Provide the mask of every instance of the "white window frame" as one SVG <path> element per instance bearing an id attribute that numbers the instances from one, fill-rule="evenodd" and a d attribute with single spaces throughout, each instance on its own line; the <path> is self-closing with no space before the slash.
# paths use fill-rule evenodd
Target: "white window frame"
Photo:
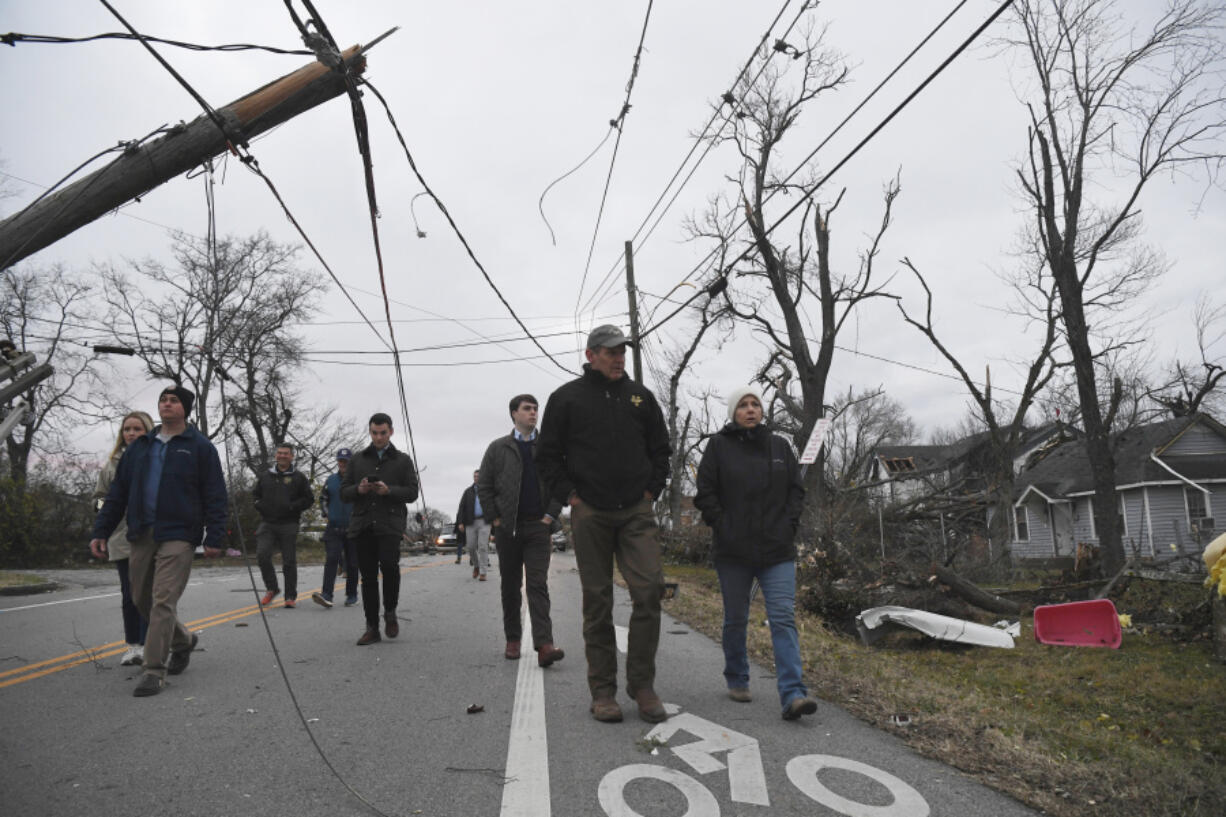
<path id="1" fill-rule="evenodd" d="M 1030 542 L 1030 524 L 1027 504 L 1020 507 L 1014 507 L 1013 523 L 1014 529 L 1014 540 L 1017 542 Z M 1019 510 L 1024 517 L 1023 524 L 1027 533 L 1024 539 L 1020 536 L 1021 529 L 1018 524 L 1018 514 Z"/>
<path id="2" fill-rule="evenodd" d="M 1201 518 L 1210 516 L 1208 499 L 1204 493 L 1189 486 L 1185 485 L 1183 489 L 1184 494 L 1185 508 L 1189 530 L 1195 521 Z M 1192 502 L 1193 498 L 1198 499 L 1201 505 L 1201 513 L 1197 514 L 1193 513 Z"/>
<path id="3" fill-rule="evenodd" d="M 1092 496 L 1088 498 L 1088 509 L 1090 525 L 1090 538 L 1097 540 L 1096 524 L 1094 510 L 1094 499 Z"/>

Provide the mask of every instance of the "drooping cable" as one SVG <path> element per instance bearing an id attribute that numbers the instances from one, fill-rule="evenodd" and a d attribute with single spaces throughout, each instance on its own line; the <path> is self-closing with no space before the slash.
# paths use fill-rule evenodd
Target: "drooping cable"
<path id="1" fill-rule="evenodd" d="M 674 203 L 713 148 L 720 135 L 735 114 L 735 98 L 730 90 L 720 97 L 729 109 L 719 130 L 709 139 L 705 138 L 715 121 L 721 116 L 722 106 L 715 108 L 703 129 L 693 141 L 688 152 L 672 175 L 631 237 L 631 242 L 637 249 L 652 235 Z M 624 268 L 625 254 L 624 247 L 610 269 L 596 286 L 579 311 L 584 313 L 598 299 L 602 299 L 617 279 L 617 273 Z M 785 1 L 734 79 L 731 88 L 735 89 L 746 74 L 787 9 L 794 0 Z M 652 225 L 640 242 L 644 229 L 697 149 L 705 140 L 706 146 L 685 177 L 673 192 L 667 204 L 661 209 Z M 802 2 L 801 7 L 791 23 L 779 38 L 786 40 L 803 15 L 810 7 L 808 2 Z M 748 86 L 752 87 L 776 51 L 771 51 Z"/>
<path id="2" fill-rule="evenodd" d="M 798 209 L 811 199 L 819 189 L 904 109 L 917 96 L 959 56 L 993 23 L 1012 5 L 1013 0 L 1005 0 L 1002 4 L 979 26 L 882 120 L 864 137 L 833 167 L 819 179 L 807 188 L 794 204 L 779 218 L 764 231 L 767 237 Z M 724 268 L 724 274 L 751 254 L 755 246 L 751 243 Z M 687 274 L 688 278 L 712 260 L 720 248 L 715 247 Z M 640 337 L 646 336 L 681 312 L 684 305 L 641 333 Z M 746 222 L 744 216 L 733 231 L 739 230 Z M 687 300 L 685 307 L 695 299 L 696 295 Z"/>
<path id="3" fill-rule="evenodd" d="M 383 106 L 389 121 L 405 153 L 407 161 L 422 187 L 435 203 L 446 219 L 471 260 L 478 269 L 497 297 L 526 335 L 531 338 L 544 355 L 560 369 L 570 375 L 576 373 L 561 363 L 538 342 L 492 279 L 483 264 L 479 261 L 469 243 L 452 217 L 446 206 L 425 181 L 415 162 L 387 101 L 375 86 L 366 78 L 361 78 L 361 84 L 370 89 Z"/>
<path id="4" fill-rule="evenodd" d="M 282 55 L 312 55 L 311 51 L 299 49 L 283 49 L 275 47 L 253 44 L 227 44 L 216 46 L 211 46 L 173 40 L 146 35 L 135 35 L 130 33 L 112 32 L 75 38 L 46 35 L 32 35 L 11 32 L 0 36 L 0 44 L 15 46 L 19 43 L 48 44 L 66 44 L 85 43 L 110 39 L 129 40 L 137 40 L 144 39 L 152 42 L 195 51 L 237 52 L 251 50 L 259 50 Z"/>
<path id="5" fill-rule="evenodd" d="M 646 34 L 653 6 L 653 0 L 648 0 L 638 44 L 636 50 L 623 104 L 618 116 L 610 122 L 611 127 L 616 129 L 617 133 L 603 189 L 587 257 L 575 304 L 576 325 L 578 324 L 579 304 L 582 298 L 590 268 L 609 190 L 624 129 L 625 118 L 631 108 L 630 101 L 638 73 Z"/>

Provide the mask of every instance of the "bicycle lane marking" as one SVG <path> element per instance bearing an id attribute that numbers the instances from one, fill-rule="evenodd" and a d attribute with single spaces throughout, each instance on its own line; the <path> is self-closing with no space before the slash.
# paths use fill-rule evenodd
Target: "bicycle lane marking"
<path id="1" fill-rule="evenodd" d="M 89 663 L 121 654 L 127 646 L 124 641 L 115 641 L 54 658 L 42 660 L 22 667 L 0 672 L 0 689 L 33 680 Z M 208 616 L 185 623 L 187 629 L 202 630 L 258 614 L 261 605 L 255 604 Z M 415 571 L 446 564 L 446 560 L 422 565 L 406 567 L 401 571 L 401 575 Z M 283 599 L 265 608 L 272 609 L 285 606 Z M 89 600 L 82 598 L 67 600 L 63 602 Z M 115 594 L 105 594 L 94 598 L 104 598 Z M 303 592 L 308 595 L 320 588 Z"/>
<path id="2" fill-rule="evenodd" d="M 551 817 L 551 798 L 544 690 L 544 670 L 528 655 L 524 655 L 519 662 L 504 775 L 505 780 L 501 804 L 500 817 Z M 523 632 L 531 633 L 530 622 L 526 620 L 526 607 L 521 607 L 521 627 Z"/>

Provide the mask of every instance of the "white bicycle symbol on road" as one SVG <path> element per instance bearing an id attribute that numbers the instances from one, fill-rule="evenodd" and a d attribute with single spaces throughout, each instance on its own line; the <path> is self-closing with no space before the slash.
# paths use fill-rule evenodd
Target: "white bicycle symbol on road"
<path id="1" fill-rule="evenodd" d="M 931 810 L 921 794 L 899 778 L 868 764 L 834 755 L 812 754 L 792 758 L 786 765 L 787 777 L 797 789 L 814 801 L 848 817 L 927 817 Z M 769 807 L 770 802 L 758 741 L 690 713 L 679 713 L 649 731 L 645 739 L 666 742 L 676 733 L 683 731 L 699 738 L 695 742 L 668 748 L 700 776 L 727 769 L 732 801 Z M 643 817 L 625 801 L 626 786 L 637 779 L 654 779 L 673 786 L 686 799 L 686 810 L 681 817 L 719 817 L 720 807 L 715 795 L 696 778 L 676 769 L 652 764 L 628 764 L 607 772 L 598 786 L 598 799 L 607 817 Z M 818 775 L 824 769 L 841 769 L 868 777 L 885 787 L 894 798 L 888 806 L 870 805 L 843 797 L 820 782 Z M 718 753 L 726 753 L 726 763 L 714 757 Z"/>

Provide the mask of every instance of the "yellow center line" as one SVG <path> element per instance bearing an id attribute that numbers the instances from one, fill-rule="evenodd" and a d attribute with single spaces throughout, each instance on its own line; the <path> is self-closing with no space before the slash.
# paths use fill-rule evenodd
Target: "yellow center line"
<path id="1" fill-rule="evenodd" d="M 44 660 L 18 668 L 0 672 L 0 689 L 42 677 L 101 659 L 120 655 L 126 646 L 125 642 L 116 641 L 86 649 L 58 657 Z M 201 618 L 184 624 L 189 629 L 201 630 L 258 614 L 261 605 L 255 604 Z M 401 575 L 411 572 L 450 563 L 450 559 L 405 568 L 401 570 Z M 269 605 L 264 609 L 273 609 L 284 607 L 284 599 Z M 318 587 L 305 592 L 307 596 L 322 589 Z"/>

